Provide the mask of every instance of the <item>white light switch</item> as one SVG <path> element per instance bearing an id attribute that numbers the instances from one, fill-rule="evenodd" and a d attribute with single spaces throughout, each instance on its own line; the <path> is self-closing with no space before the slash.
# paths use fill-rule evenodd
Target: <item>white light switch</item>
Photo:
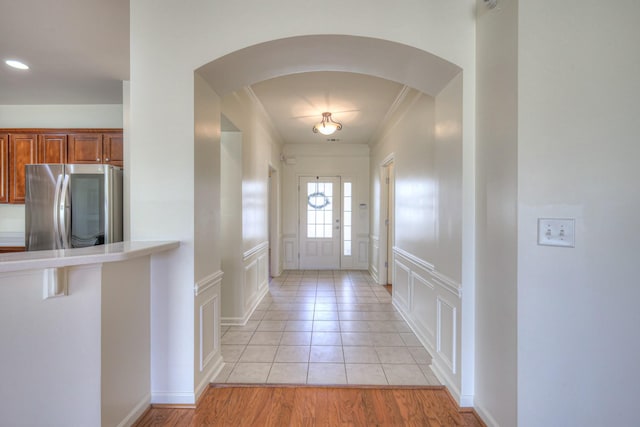
<path id="1" fill-rule="evenodd" d="M 538 218 L 538 244 L 541 245 L 568 247 L 575 247 L 575 219 L 560 219 Z"/>

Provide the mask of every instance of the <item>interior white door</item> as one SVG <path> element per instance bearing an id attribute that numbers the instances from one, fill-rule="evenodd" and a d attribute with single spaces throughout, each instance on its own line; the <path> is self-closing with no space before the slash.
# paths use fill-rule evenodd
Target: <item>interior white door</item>
<path id="1" fill-rule="evenodd" d="M 314 177 L 299 177 L 299 208 L 300 230 L 299 235 L 300 269 L 340 269 L 340 246 L 341 232 L 340 209 L 341 196 L 340 177 Z"/>

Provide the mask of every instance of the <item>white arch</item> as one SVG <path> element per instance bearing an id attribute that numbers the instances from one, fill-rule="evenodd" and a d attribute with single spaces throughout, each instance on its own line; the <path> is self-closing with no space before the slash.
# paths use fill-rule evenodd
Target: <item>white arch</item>
<path id="1" fill-rule="evenodd" d="M 371 75 L 404 84 L 432 96 L 436 96 L 452 78 L 461 72 L 461 68 L 456 65 L 430 53 L 407 45 L 375 38 L 343 35 L 310 35 L 279 39 L 257 44 L 231 53 L 212 61 L 196 70 L 211 86 L 218 95 L 222 96 L 246 86 L 268 79 L 291 74 L 316 71 L 344 71 Z"/>

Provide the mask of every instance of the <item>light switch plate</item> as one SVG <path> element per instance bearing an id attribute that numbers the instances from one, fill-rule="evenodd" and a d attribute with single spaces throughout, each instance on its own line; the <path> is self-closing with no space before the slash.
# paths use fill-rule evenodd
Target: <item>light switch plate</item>
<path id="1" fill-rule="evenodd" d="M 538 218 L 538 245 L 567 247 L 575 247 L 575 219 L 549 218 Z"/>

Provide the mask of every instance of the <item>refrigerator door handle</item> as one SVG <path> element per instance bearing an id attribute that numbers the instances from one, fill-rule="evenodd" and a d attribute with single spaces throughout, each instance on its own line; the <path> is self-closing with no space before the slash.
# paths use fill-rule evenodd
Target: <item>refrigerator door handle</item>
<path id="1" fill-rule="evenodd" d="M 53 216 L 54 238 L 54 249 L 58 249 L 63 248 L 62 240 L 60 230 L 59 215 L 60 209 L 60 198 L 63 181 L 63 175 L 58 175 L 57 177 L 55 189 Z"/>
<path id="2" fill-rule="evenodd" d="M 60 235 L 62 243 L 62 248 L 66 249 L 70 248 L 69 225 L 70 219 L 68 213 L 68 209 L 67 202 L 68 204 L 69 182 L 69 175 L 65 175 L 60 194 L 59 217 L 59 223 Z"/>

